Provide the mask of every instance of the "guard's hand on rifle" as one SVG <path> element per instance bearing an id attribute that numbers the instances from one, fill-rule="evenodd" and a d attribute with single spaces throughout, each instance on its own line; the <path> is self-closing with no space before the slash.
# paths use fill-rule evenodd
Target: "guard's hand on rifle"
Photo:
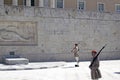
<path id="1" fill-rule="evenodd" d="M 91 65 L 89 65 L 89 68 L 92 69 Z"/>

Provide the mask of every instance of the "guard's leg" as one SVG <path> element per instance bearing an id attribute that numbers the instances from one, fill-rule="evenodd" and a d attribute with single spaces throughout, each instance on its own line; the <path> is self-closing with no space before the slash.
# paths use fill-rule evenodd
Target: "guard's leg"
<path id="1" fill-rule="evenodd" d="M 75 61 L 76 60 L 78 67 L 79 65 L 79 57 L 75 57 Z"/>

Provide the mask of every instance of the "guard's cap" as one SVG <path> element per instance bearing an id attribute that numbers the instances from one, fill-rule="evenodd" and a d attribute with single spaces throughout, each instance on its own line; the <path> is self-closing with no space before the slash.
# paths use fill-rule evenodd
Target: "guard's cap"
<path id="1" fill-rule="evenodd" d="M 98 53 L 94 50 L 92 50 L 92 53 Z"/>

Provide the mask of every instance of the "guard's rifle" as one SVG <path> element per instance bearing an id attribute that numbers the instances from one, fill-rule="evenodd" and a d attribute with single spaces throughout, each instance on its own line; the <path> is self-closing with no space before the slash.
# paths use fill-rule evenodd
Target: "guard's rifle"
<path id="1" fill-rule="evenodd" d="M 105 47 L 107 44 L 105 44 L 102 48 L 93 59 L 90 65 L 89 64 L 89 69 L 91 67 L 97 58 L 101 52 Z"/>

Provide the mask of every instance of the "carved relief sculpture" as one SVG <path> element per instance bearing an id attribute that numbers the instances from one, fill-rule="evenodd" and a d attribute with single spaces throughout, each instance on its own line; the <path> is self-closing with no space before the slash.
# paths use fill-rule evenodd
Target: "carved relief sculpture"
<path id="1" fill-rule="evenodd" d="M 20 45 L 36 45 L 37 43 L 37 31 L 36 27 L 37 29 L 36 22 L 28 21 L 0 21 L 0 45 L 4 45 L 2 46 L 8 45 L 12 46 L 13 45 L 17 45 L 15 46 Z"/>

